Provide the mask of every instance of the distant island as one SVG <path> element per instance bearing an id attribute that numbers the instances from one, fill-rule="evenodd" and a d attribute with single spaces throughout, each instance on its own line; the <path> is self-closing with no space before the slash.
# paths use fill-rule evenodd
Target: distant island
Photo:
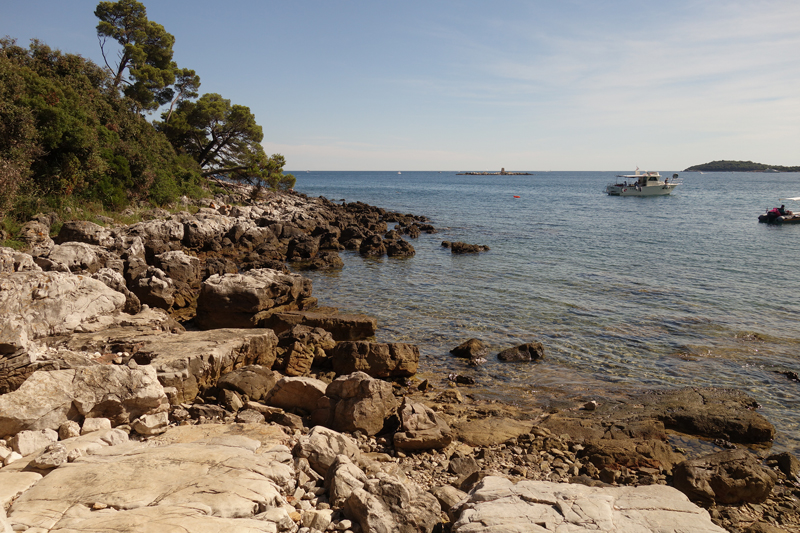
<path id="1" fill-rule="evenodd" d="M 508 175 L 533 175 L 532 173 L 524 172 L 508 172 L 503 168 L 498 172 L 490 172 L 486 171 L 482 172 L 460 172 L 456 174 L 458 175 Z"/>
<path id="2" fill-rule="evenodd" d="M 800 172 L 800 166 L 796 166 L 790 167 L 757 163 L 750 161 L 731 161 L 721 160 L 698 165 L 692 166 L 684 170 L 685 172 L 694 171 L 723 172 Z"/>

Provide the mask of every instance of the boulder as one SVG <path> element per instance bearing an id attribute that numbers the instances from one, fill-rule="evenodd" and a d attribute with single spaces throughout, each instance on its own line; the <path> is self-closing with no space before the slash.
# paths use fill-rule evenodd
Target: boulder
<path id="1" fill-rule="evenodd" d="M 413 257 L 415 254 L 415 250 L 411 244 L 400 238 L 393 240 L 385 240 L 386 254 L 390 257 Z"/>
<path id="2" fill-rule="evenodd" d="M 112 231 L 95 223 L 88 221 L 68 221 L 63 223 L 55 240 L 56 244 L 62 244 L 68 242 L 79 242 L 109 248 L 113 247 L 115 243 L 115 237 Z"/>
<path id="3" fill-rule="evenodd" d="M 311 280 L 296 274 L 286 274 L 272 269 L 255 269 L 242 274 L 213 275 L 203 282 L 197 304 L 197 322 L 204 328 L 236 327 L 240 328 L 255 327 L 253 318 L 258 312 L 281 306 L 294 305 L 299 308 L 299 301 L 311 296 Z"/>
<path id="4" fill-rule="evenodd" d="M 768 498 L 777 479 L 777 475 L 771 470 L 763 466 L 757 458 L 743 448 L 720 452 L 680 463 L 674 469 L 674 486 L 692 499 L 706 503 L 730 504 L 761 503 Z"/>
<path id="5" fill-rule="evenodd" d="M 93 273 L 104 267 L 113 259 L 119 260 L 119 258 L 100 246 L 93 245 L 80 242 L 66 242 L 66 243 L 55 245 L 46 257 L 49 262 L 55 265 L 61 265 L 73 273 Z M 49 270 L 61 270 L 50 266 Z M 119 263 L 120 268 L 123 263 Z"/>
<path id="6" fill-rule="evenodd" d="M 195 215 L 184 215 L 182 218 L 184 228 L 182 244 L 188 248 L 196 250 L 217 250 L 221 249 L 221 242 L 223 238 L 234 225 L 235 221 L 229 217 L 208 211 L 204 212 L 200 211 Z"/>
<path id="7" fill-rule="evenodd" d="M 41 430 L 26 430 L 16 433 L 9 441 L 9 445 L 13 451 L 17 452 L 22 456 L 27 456 L 36 452 L 44 449 L 58 441 L 58 436 L 57 432 L 51 429 L 43 429 Z"/>
<path id="8" fill-rule="evenodd" d="M 524 480 L 515 484 L 505 478 L 487 476 L 469 493 L 469 499 L 459 507 L 458 518 L 452 526 L 452 533 L 472 533 L 518 531 L 562 532 L 614 531 L 624 533 L 655 531 L 666 533 L 723 533 L 726 531 L 712 522 L 708 512 L 690 502 L 685 495 L 673 488 L 661 485 L 652 485 L 633 487 L 590 487 L 583 485 Z"/>
<path id="9" fill-rule="evenodd" d="M 138 298 L 142 303 L 152 307 L 167 309 L 171 308 L 175 302 L 176 286 L 172 279 L 162 270 L 158 268 L 150 266 L 135 279 L 130 285 L 130 289 Z"/>
<path id="10" fill-rule="evenodd" d="M 315 426 L 308 434 L 299 439 L 293 450 L 295 457 L 307 459 L 311 468 L 321 476 L 325 477 L 329 469 L 334 463 L 338 456 L 343 455 L 356 462 L 360 460 L 361 454 L 357 443 L 352 438 L 322 426 Z"/>
<path id="11" fill-rule="evenodd" d="M 303 376 L 309 374 L 312 365 L 315 359 L 315 353 L 312 348 L 296 341 L 286 347 L 282 347 L 278 349 L 278 355 L 282 362 L 281 366 L 282 372 L 288 376 Z"/>
<path id="12" fill-rule="evenodd" d="M 387 249 L 380 235 L 371 235 L 362 240 L 359 247 L 359 254 L 366 256 L 375 256 L 379 257 L 387 254 Z"/>
<path id="13" fill-rule="evenodd" d="M 313 363 L 321 364 L 327 359 L 327 352 L 336 346 L 330 333 L 320 328 L 313 328 L 303 325 L 295 325 L 289 330 L 279 334 L 279 356 L 283 361 L 282 367 L 285 374 L 291 376 L 299 376 L 308 374 Z"/>
<path id="14" fill-rule="evenodd" d="M 42 269 L 34 262 L 34 258 L 30 255 L 25 253 L 19 252 L 11 248 L 5 247 L 0 247 L 0 273 L 8 273 L 26 271 L 41 271 Z"/>
<path id="15" fill-rule="evenodd" d="M 175 281 L 185 283 L 191 286 L 195 286 L 199 283 L 201 274 L 200 261 L 197 257 L 191 256 L 181 251 L 170 251 L 155 256 L 155 263 L 168 277 Z"/>
<path id="16" fill-rule="evenodd" d="M 472 359 L 485 356 L 488 352 L 488 350 L 484 343 L 480 340 L 475 338 L 471 338 L 458 346 L 450 350 L 450 353 L 456 357 Z"/>
<path id="17" fill-rule="evenodd" d="M 456 254 L 477 253 L 486 251 L 490 250 L 488 246 L 482 245 L 470 244 L 462 242 L 456 242 L 450 243 L 445 240 L 442 244 L 443 247 L 449 247 L 452 254 Z"/>
<path id="18" fill-rule="evenodd" d="M 28 252 L 32 257 L 46 256 L 55 245 L 54 241 L 49 237 L 50 225 L 37 220 L 32 220 L 27 222 L 21 227 L 17 238 L 28 246 Z"/>
<path id="19" fill-rule="evenodd" d="M 376 477 L 367 481 L 362 488 L 355 489 L 343 504 L 344 515 L 360 524 L 362 531 L 410 532 L 430 533 L 440 521 L 441 508 L 438 500 L 432 495 L 413 483 L 405 483 L 386 473 L 378 472 Z"/>
<path id="20" fill-rule="evenodd" d="M 259 365 L 249 365 L 237 369 L 223 375 L 217 382 L 217 387 L 235 391 L 242 395 L 246 395 L 250 400 L 257 401 L 261 400 L 266 397 L 281 377 L 278 373 L 263 366 Z"/>
<path id="21" fill-rule="evenodd" d="M 419 359 L 419 348 L 415 345 L 400 343 L 376 343 L 364 341 L 346 341 L 338 344 L 329 354 L 335 372 L 340 375 L 361 371 L 366 373 L 373 377 L 406 377 L 414 375 L 417 371 Z"/>
<path id="22" fill-rule="evenodd" d="M 279 380 L 268 394 L 264 400 L 266 404 L 287 410 L 300 409 L 310 412 L 316 409 L 320 398 L 325 395 L 327 384 L 314 378 L 308 377 L 284 377 Z"/>
<path id="23" fill-rule="evenodd" d="M 446 421 L 440 418 L 429 408 L 423 404 L 411 402 L 408 398 L 404 398 L 399 414 L 401 428 L 394 436 L 394 444 L 397 449 L 412 451 L 431 449 L 440 449 L 449 445 L 452 441 L 451 431 Z"/>
<path id="24" fill-rule="evenodd" d="M 18 349 L 27 349 L 31 340 L 50 335 L 71 333 L 89 323 L 97 321 L 121 310 L 125 304 L 125 296 L 107 287 L 104 283 L 84 276 L 53 272 L 16 272 L 0 275 L 0 354 L 12 353 Z"/>
<path id="25" fill-rule="evenodd" d="M 97 417 L 89 417 L 84 420 L 81 429 L 81 435 L 83 435 L 97 431 L 102 431 L 107 430 L 112 428 L 111 420 L 107 418 Z"/>
<path id="26" fill-rule="evenodd" d="M 324 479 L 324 486 L 328 493 L 329 502 L 333 507 L 340 508 L 355 489 L 361 488 L 367 481 L 367 476 L 347 455 L 338 455 L 328 469 Z"/>
<path id="27" fill-rule="evenodd" d="M 362 372 L 357 372 L 349 375 L 339 377 L 329 384 L 326 390 L 326 395 L 331 399 L 332 407 L 332 414 L 330 427 L 337 431 L 348 432 L 360 431 L 369 436 L 375 435 L 383 429 L 386 419 L 396 412 L 398 402 L 393 393 L 391 384 L 382 380 L 374 379 Z"/>
<path id="28" fill-rule="evenodd" d="M 310 311 L 298 311 L 294 312 L 287 312 L 275 313 L 265 318 L 259 323 L 260 327 L 272 328 L 278 335 L 298 325 L 303 325 L 313 328 L 320 328 L 330 333 L 335 341 L 352 341 L 363 340 L 374 336 L 377 326 L 377 319 L 365 315 L 343 314 L 332 314 Z"/>
<path id="29" fill-rule="evenodd" d="M 160 383 L 165 387 L 174 387 L 177 394 L 169 399 L 174 403 L 191 402 L 203 390 L 213 386 L 222 375 L 247 365 L 257 364 L 269 370 L 275 360 L 277 339 L 273 331 L 265 329 L 223 329 L 207 331 L 189 331 L 171 334 L 143 333 L 139 328 L 123 327 L 93 333 L 77 334 L 64 341 L 67 347 L 95 351 L 102 353 L 124 351 L 133 354 L 134 361 L 140 365 L 150 365 L 155 369 Z"/>
<path id="30" fill-rule="evenodd" d="M 64 422 L 81 418 L 109 418 L 113 425 L 126 424 L 140 415 L 165 409 L 168 403 L 163 388 L 158 382 L 155 369 L 148 366 L 132 369 L 126 366 L 96 365 L 76 369 L 34 372 L 16 391 L 0 396 L 0 435 L 12 435 L 24 430 L 59 429 Z"/>
<path id="31" fill-rule="evenodd" d="M 143 415 L 132 422 L 131 426 L 134 431 L 140 435 L 149 436 L 160 434 L 165 431 L 169 423 L 168 413 L 165 411 L 157 413 Z"/>
<path id="32" fill-rule="evenodd" d="M 66 447 L 60 443 L 55 443 L 46 447 L 43 452 L 31 461 L 31 465 L 35 468 L 46 470 L 56 468 L 67 462 L 68 458 L 68 453 Z"/>
<path id="33" fill-rule="evenodd" d="M 293 262 L 298 261 L 304 261 L 314 259 L 319 254 L 319 240 L 304 233 L 299 236 L 292 238 L 288 244 L 286 256 L 287 261 Z"/>
<path id="34" fill-rule="evenodd" d="M 138 297 L 127 288 L 123 275 L 116 271 L 109 268 L 103 268 L 92 274 L 92 278 L 102 282 L 108 287 L 124 295 L 126 300 L 123 308 L 123 312 L 133 315 L 138 314 L 141 310 L 141 302 Z"/>
<path id="35" fill-rule="evenodd" d="M 450 513 L 450 509 L 454 507 L 463 501 L 468 498 L 468 494 L 451 485 L 433 487 L 430 492 L 436 497 L 440 504 L 442 509 L 447 512 L 451 522 L 455 521 L 456 517 Z"/>
<path id="36" fill-rule="evenodd" d="M 156 241 L 168 243 L 173 242 L 181 242 L 184 237 L 184 224 L 175 220 L 151 220 L 131 225 L 124 229 L 126 235 L 130 238 L 139 237 L 143 243 L 147 243 Z M 142 258 L 144 254 L 142 249 Z"/>
<path id="37" fill-rule="evenodd" d="M 531 342 L 501 351 L 497 356 L 499 360 L 509 362 L 529 362 L 538 360 L 544 357 L 544 349 L 542 344 L 538 342 Z"/>

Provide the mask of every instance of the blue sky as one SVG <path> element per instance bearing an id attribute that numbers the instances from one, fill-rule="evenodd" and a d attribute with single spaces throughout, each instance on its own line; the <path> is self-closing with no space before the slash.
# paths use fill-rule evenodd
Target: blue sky
<path id="1" fill-rule="evenodd" d="M 676 170 L 717 159 L 749 160 L 778 165 L 800 165 L 800 4 L 797 0 L 551 1 L 370 1 L 165 0 L 145 2 L 149 17 L 175 36 L 175 59 L 181 67 L 194 68 L 202 79 L 201 93 L 215 92 L 237 104 L 248 105 L 264 129 L 264 146 L 268 153 L 283 153 L 289 170 L 523 170 Z M 51 46 L 101 62 L 93 13 L 97 0 L 0 0 L 0 34 L 17 38 L 21 45 L 36 37 Z"/>

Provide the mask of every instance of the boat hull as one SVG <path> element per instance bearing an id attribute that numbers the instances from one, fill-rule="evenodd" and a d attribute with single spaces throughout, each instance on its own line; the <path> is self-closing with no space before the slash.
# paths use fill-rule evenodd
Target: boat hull
<path id="1" fill-rule="evenodd" d="M 675 188 L 678 184 L 671 184 L 667 184 L 650 186 L 646 186 L 638 188 L 635 186 L 626 186 L 615 184 L 607 186 L 606 191 L 609 195 L 618 196 L 656 196 L 669 195 Z"/>
<path id="2" fill-rule="evenodd" d="M 771 224 L 796 224 L 800 223 L 800 215 L 789 215 L 774 217 L 770 217 L 765 214 L 758 217 L 759 222 Z"/>

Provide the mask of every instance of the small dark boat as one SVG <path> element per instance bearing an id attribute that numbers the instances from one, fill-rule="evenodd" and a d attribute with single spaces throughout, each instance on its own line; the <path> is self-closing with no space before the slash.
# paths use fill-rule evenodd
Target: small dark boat
<path id="1" fill-rule="evenodd" d="M 758 216 L 759 222 L 771 224 L 791 224 L 800 223 L 800 213 L 795 213 L 789 210 L 785 210 L 783 205 L 779 208 L 771 208 L 767 209 L 766 213 Z M 800 201 L 800 197 L 791 198 L 779 199 L 784 200 Z"/>

